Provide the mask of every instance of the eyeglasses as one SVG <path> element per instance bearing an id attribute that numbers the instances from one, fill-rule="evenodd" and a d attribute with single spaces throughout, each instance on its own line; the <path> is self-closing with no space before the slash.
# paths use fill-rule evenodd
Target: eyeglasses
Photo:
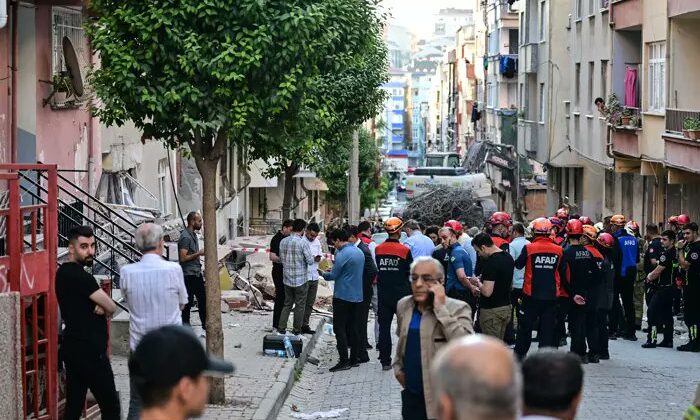
<path id="1" fill-rule="evenodd" d="M 434 284 L 441 281 L 443 277 L 434 278 L 433 276 L 429 275 L 422 275 L 420 276 L 416 275 L 412 275 L 411 277 L 411 281 L 414 282 L 420 280 L 428 284 Z"/>

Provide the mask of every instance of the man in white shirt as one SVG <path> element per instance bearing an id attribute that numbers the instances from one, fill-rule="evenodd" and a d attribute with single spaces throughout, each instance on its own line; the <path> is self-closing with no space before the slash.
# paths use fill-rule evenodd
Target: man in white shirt
<path id="1" fill-rule="evenodd" d="M 306 306 L 303 319 L 303 323 L 301 331 L 302 334 L 313 334 L 316 332 L 311 329 L 309 324 L 311 315 L 316 298 L 318 286 L 318 280 L 319 276 L 318 269 L 322 254 L 321 244 L 318 238 L 320 228 L 317 223 L 310 223 L 306 229 L 305 237 L 309 242 L 310 249 L 314 259 L 314 263 L 308 266 L 308 289 L 306 301 Z"/>
<path id="2" fill-rule="evenodd" d="M 135 246 L 144 254 L 139 262 L 122 266 L 120 272 L 120 289 L 129 309 L 130 319 L 130 348 L 133 352 L 143 336 L 150 331 L 166 325 L 182 325 L 182 317 L 181 312 L 188 301 L 188 296 L 184 281 L 183 271 L 178 263 L 166 261 L 162 257 L 164 244 L 163 239 L 163 231 L 161 227 L 152 223 L 146 223 L 138 227 L 135 234 Z M 131 382 L 128 420 L 139 419 L 141 404 L 135 391 L 134 384 Z"/>

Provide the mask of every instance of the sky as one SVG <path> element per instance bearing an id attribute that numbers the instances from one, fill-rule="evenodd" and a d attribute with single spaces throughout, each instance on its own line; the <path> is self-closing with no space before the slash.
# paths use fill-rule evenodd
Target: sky
<path id="1" fill-rule="evenodd" d="M 471 1 L 467 0 L 383 0 L 384 6 L 391 9 L 392 17 L 391 23 L 409 28 L 419 39 L 424 38 L 432 33 L 432 17 L 441 9 L 450 7 L 457 8 L 468 8 Z"/>

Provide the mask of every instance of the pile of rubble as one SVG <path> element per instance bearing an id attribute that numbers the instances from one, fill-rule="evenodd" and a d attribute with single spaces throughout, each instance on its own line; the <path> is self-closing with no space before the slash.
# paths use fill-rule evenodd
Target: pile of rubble
<path id="1" fill-rule="evenodd" d="M 222 311 L 227 312 L 231 310 L 243 311 L 262 310 L 272 311 L 274 307 L 275 289 L 271 274 L 272 270 L 272 263 L 267 252 L 259 252 L 247 253 L 243 256 L 234 252 L 227 267 L 222 269 L 221 275 L 222 285 L 230 284 L 232 290 L 222 290 Z M 319 284 L 314 309 L 323 313 L 330 313 L 332 305 L 332 290 L 329 285 L 323 278 L 319 277 Z M 230 244 L 234 249 L 243 248 L 255 248 L 264 249 L 272 238 L 268 236 L 256 237 L 241 238 L 234 243 Z M 224 279 L 228 274 L 229 280 Z"/>

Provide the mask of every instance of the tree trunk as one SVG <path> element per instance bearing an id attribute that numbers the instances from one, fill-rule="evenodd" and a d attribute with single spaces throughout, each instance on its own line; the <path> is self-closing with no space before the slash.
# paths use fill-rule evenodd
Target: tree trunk
<path id="1" fill-rule="evenodd" d="M 292 177 L 297 173 L 299 168 L 297 164 L 291 163 L 284 168 L 284 191 L 282 209 L 282 219 L 285 220 L 291 218 L 291 209 L 294 193 L 295 187 L 294 189 L 295 178 Z"/>
<path id="2" fill-rule="evenodd" d="M 222 329 L 221 310 L 221 294 L 218 269 L 216 206 L 216 186 L 218 159 L 209 160 L 196 157 L 197 164 L 202 180 L 203 191 L 202 200 L 204 238 L 206 293 L 207 319 L 206 343 L 208 352 L 222 358 L 224 354 L 224 338 Z M 214 404 L 225 404 L 224 378 L 213 378 L 209 401 Z"/>

